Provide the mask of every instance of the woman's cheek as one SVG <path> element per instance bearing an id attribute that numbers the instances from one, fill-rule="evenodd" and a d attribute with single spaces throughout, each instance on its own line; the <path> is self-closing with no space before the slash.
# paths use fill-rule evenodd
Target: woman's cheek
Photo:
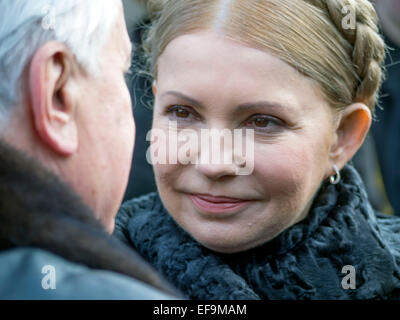
<path id="1" fill-rule="evenodd" d="M 255 156 L 255 166 L 254 175 L 257 180 L 261 190 L 266 196 L 272 200 L 281 201 L 286 201 L 286 204 L 292 203 L 296 203 L 310 193 L 310 174 L 313 166 L 310 162 L 310 154 L 307 149 L 288 144 L 286 145 L 272 146 L 256 149 Z"/>

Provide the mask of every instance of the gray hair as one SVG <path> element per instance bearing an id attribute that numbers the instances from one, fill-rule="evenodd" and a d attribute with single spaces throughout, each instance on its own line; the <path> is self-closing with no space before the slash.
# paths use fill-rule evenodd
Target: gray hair
<path id="1" fill-rule="evenodd" d="M 21 76 L 36 51 L 48 41 L 57 41 L 65 44 L 74 56 L 79 64 L 89 73 L 95 73 L 97 68 L 99 51 L 105 44 L 112 27 L 116 22 L 118 11 L 118 2 L 114 0 L 0 0 L 0 123 L 8 117 L 13 106 L 20 101 L 19 93 L 22 85 Z"/>

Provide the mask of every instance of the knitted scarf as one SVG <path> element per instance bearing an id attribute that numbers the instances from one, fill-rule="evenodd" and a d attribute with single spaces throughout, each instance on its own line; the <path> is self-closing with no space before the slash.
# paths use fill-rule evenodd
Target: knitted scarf
<path id="1" fill-rule="evenodd" d="M 123 205 L 117 217 L 115 235 L 133 247 L 160 272 L 191 299 L 383 299 L 400 298 L 400 218 L 381 215 L 374 212 L 369 203 L 361 180 L 357 172 L 349 165 L 342 170 L 342 181 L 337 185 L 325 184 L 321 186 L 308 215 L 304 220 L 290 227 L 275 238 L 259 247 L 236 254 L 220 254 L 203 247 L 175 223 L 162 204 L 158 194 L 154 193 L 129 201 Z M 343 267 L 351 265 L 355 271 L 355 290 L 342 285 L 347 272 L 342 273 Z"/>

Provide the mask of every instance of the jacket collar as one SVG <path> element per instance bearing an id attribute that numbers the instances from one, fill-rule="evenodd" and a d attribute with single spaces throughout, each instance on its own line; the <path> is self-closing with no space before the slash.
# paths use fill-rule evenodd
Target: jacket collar
<path id="1" fill-rule="evenodd" d="M 138 255 L 115 238 L 110 236 L 96 219 L 94 214 L 67 185 L 61 182 L 59 178 L 41 166 L 38 162 L 15 149 L 0 140 L 0 251 L 17 247 L 37 247 L 61 256 L 70 261 L 86 265 L 91 268 L 109 270 L 124 274 L 140 280 L 169 293 L 177 293 L 174 289 L 155 273 L 149 265 Z"/>

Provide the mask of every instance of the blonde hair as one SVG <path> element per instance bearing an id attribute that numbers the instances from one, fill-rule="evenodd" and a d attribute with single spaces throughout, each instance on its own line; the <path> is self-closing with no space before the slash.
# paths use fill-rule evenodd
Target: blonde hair
<path id="1" fill-rule="evenodd" d="M 375 9 L 369 0 L 190 0 L 149 0 L 150 14 L 154 22 L 147 35 L 145 45 L 150 71 L 153 77 L 157 78 L 157 60 L 171 41 L 182 35 L 202 30 L 214 30 L 242 43 L 271 53 L 290 65 L 306 76 L 315 80 L 329 103 L 335 108 L 341 110 L 348 105 L 357 102 L 365 103 L 373 112 L 377 100 L 379 88 L 383 79 L 382 63 L 385 55 L 385 45 L 379 33 Z M 353 14 L 354 26 L 348 27 L 344 20 L 348 14 Z"/>

